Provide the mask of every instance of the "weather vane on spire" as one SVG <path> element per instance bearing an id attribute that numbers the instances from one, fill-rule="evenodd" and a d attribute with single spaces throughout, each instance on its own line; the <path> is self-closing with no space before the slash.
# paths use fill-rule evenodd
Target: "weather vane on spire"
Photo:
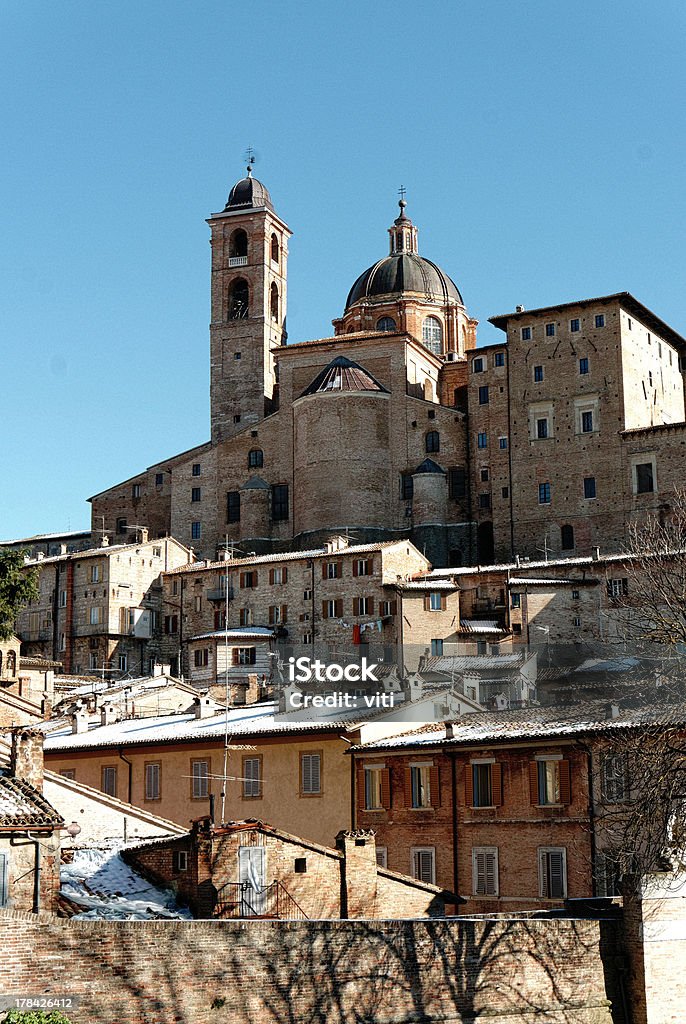
<path id="1" fill-rule="evenodd" d="M 399 207 L 403 210 L 407 204 L 405 200 L 406 190 L 405 186 L 402 184 L 398 190 L 398 193 L 400 197 L 399 203 Z"/>
<path id="2" fill-rule="evenodd" d="M 245 157 L 247 162 L 247 171 L 249 177 L 252 173 L 252 166 L 256 162 L 256 157 L 252 146 L 247 146 Z"/>

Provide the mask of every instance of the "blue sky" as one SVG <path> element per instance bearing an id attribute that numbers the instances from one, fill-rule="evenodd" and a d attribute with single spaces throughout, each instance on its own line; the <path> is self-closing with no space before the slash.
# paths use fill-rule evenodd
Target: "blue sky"
<path id="1" fill-rule="evenodd" d="M 453 0 L 449 2 L 263 2 L 45 2 L 5 0 L 0 13 L 0 77 L 2 96 L 0 340 L 4 373 L 0 539 L 88 526 L 90 495 L 208 437 L 209 213 L 222 209 L 232 183 L 243 175 L 245 147 L 252 145 L 259 156 L 256 170 L 291 229 L 288 330 L 291 342 L 327 335 L 355 276 L 387 251 L 386 229 L 396 215 L 397 187 L 407 187 L 408 213 L 420 227 L 420 251 L 444 267 L 460 288 L 484 344 L 498 336 L 486 319 L 522 304 L 531 307 L 628 289 L 675 328 L 686 334 L 684 240 L 686 9 L 679 3 Z"/>

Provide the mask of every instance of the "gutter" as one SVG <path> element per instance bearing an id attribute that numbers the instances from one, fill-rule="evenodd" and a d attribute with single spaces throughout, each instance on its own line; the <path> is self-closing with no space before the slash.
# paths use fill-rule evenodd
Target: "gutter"
<path id="1" fill-rule="evenodd" d="M 130 805 L 132 802 L 132 771 L 133 767 L 132 762 L 125 757 L 122 752 L 123 746 L 118 746 L 118 756 L 124 763 L 128 765 L 128 792 L 127 801 Z"/>

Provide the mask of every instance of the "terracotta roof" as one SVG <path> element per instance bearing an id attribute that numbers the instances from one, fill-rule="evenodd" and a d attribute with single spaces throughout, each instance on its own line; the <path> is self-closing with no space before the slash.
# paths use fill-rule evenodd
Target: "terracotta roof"
<path id="1" fill-rule="evenodd" d="M 331 551 L 327 547 L 298 551 L 292 551 L 263 555 L 256 555 L 217 561 L 202 561 L 191 563 L 165 571 L 163 576 L 207 570 L 226 570 L 236 566 L 257 565 L 328 557 L 334 559 L 350 554 L 360 554 L 380 551 L 398 544 L 412 544 L 404 539 L 399 539 L 370 544 L 345 546 Z"/>
<path id="2" fill-rule="evenodd" d="M 59 814 L 37 789 L 0 768 L 0 830 L 16 829 L 20 830 L 31 829 L 57 829 L 65 823 Z"/>

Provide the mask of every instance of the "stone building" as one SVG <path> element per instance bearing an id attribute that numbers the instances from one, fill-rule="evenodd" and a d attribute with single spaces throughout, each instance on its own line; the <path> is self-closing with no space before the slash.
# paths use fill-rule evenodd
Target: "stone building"
<path id="1" fill-rule="evenodd" d="M 47 557 L 39 556 L 28 564 L 40 568 L 39 597 L 19 612 L 17 627 L 25 655 L 59 660 L 67 674 L 96 673 L 103 675 L 145 674 L 159 657 L 156 640 L 161 609 L 161 573 L 189 560 L 189 551 L 170 537 L 149 541 L 144 529 L 135 544 L 110 546 L 104 537 L 101 547 Z"/>
<path id="2" fill-rule="evenodd" d="M 212 560 L 226 542 L 257 554 L 318 546 L 332 533 L 351 532 L 362 543 L 407 537 L 436 565 L 485 564 L 519 555 L 588 555 L 596 546 L 617 551 L 633 518 L 663 508 L 683 476 L 685 424 L 683 373 L 685 340 L 627 292 L 507 314 L 490 321 L 507 334 L 502 343 L 476 349 L 476 326 L 454 281 L 418 251 L 418 230 L 407 216 L 404 202 L 389 231 L 389 254 L 363 272 L 351 287 L 332 337 L 286 345 L 288 227 L 276 213 L 267 189 L 249 173 L 233 187 L 224 210 L 209 218 L 212 251 L 210 351 L 211 438 L 207 443 L 151 467 L 92 498 L 93 527 L 126 540 L 132 523 L 147 524 L 153 537 L 170 534 Z"/>
<path id="3" fill-rule="evenodd" d="M 304 840 L 253 818 L 216 826 L 209 818 L 200 818 L 184 837 L 136 845 L 125 852 L 126 861 L 156 882 L 174 888 L 180 901 L 190 906 L 195 917 L 302 919 L 441 917 L 448 911 L 454 913 L 460 898 L 431 883 L 390 871 L 378 863 L 373 831 L 341 831 L 336 838 L 336 849 Z"/>

